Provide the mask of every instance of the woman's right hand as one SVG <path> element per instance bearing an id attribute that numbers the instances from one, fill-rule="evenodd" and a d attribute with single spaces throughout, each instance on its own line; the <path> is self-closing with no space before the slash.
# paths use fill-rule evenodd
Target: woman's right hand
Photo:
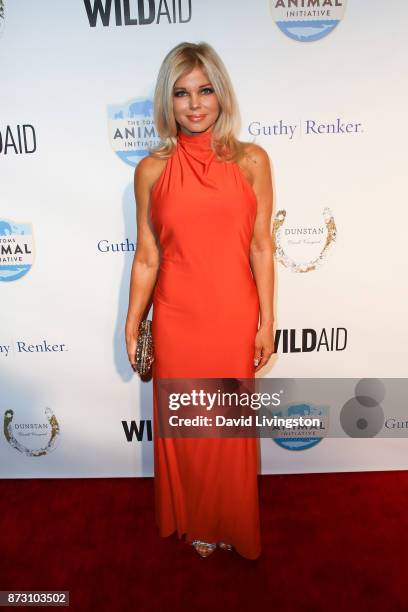
<path id="1" fill-rule="evenodd" d="M 136 363 L 136 349 L 138 334 L 138 327 L 126 328 L 125 330 L 126 346 L 129 362 L 133 369 L 135 369 Z"/>

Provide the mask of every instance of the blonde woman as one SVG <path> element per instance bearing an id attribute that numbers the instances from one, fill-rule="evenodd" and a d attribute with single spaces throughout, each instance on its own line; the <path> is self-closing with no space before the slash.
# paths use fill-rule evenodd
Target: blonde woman
<path id="1" fill-rule="evenodd" d="M 162 438 L 157 435 L 158 408 L 157 383 L 158 378 L 252 378 L 268 361 L 273 351 L 273 251 L 271 231 L 272 183 L 268 154 L 259 146 L 237 140 L 239 111 L 228 73 L 221 59 L 209 44 L 183 42 L 168 52 L 159 70 L 154 99 L 155 124 L 162 143 L 140 162 L 135 171 L 135 195 L 137 206 L 137 245 L 132 269 L 126 331 L 127 350 L 130 363 L 134 365 L 138 327 L 153 298 L 153 406 L 156 519 L 161 537 L 176 533 L 205 557 L 217 549 L 234 550 L 247 559 L 257 559 L 261 552 L 257 474 L 258 441 L 255 437 L 181 438 Z"/>

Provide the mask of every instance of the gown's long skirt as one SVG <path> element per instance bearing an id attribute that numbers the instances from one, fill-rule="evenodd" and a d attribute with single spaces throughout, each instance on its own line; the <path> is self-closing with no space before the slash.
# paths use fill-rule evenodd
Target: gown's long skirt
<path id="1" fill-rule="evenodd" d="M 153 364 L 153 412 L 155 487 L 155 514 L 161 537 L 176 532 L 180 538 L 185 534 L 187 542 L 198 539 L 210 542 L 224 541 L 232 544 L 241 556 L 255 560 L 261 553 L 258 495 L 259 439 L 252 438 L 162 438 L 157 435 L 158 412 L 157 383 L 158 378 L 254 377 L 254 341 L 258 326 L 259 300 L 255 282 L 249 266 L 249 245 L 256 213 L 256 197 L 236 164 L 216 162 L 208 151 L 206 137 L 193 141 L 183 135 L 175 156 L 168 161 L 164 172 L 152 193 L 151 218 L 161 244 L 162 251 L 159 274 L 153 297 L 153 330 L 155 360 Z"/>

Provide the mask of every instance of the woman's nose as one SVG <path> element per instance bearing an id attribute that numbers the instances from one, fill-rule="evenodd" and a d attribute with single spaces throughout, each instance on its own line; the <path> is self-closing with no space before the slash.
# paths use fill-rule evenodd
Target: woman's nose
<path id="1" fill-rule="evenodd" d="M 190 96 L 190 107 L 195 109 L 196 108 L 199 106 L 199 98 L 198 94 L 194 93 L 193 92 Z"/>

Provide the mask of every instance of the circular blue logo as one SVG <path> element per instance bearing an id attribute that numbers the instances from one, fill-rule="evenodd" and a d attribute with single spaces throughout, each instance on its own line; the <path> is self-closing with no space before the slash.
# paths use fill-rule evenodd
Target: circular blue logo
<path id="1" fill-rule="evenodd" d="M 332 32 L 344 16 L 347 0 L 302 0 L 296 3 L 297 6 L 293 6 L 295 3 L 289 0 L 270 0 L 270 7 L 273 19 L 280 30 L 288 37 L 299 42 L 313 42 L 325 37 Z"/>

